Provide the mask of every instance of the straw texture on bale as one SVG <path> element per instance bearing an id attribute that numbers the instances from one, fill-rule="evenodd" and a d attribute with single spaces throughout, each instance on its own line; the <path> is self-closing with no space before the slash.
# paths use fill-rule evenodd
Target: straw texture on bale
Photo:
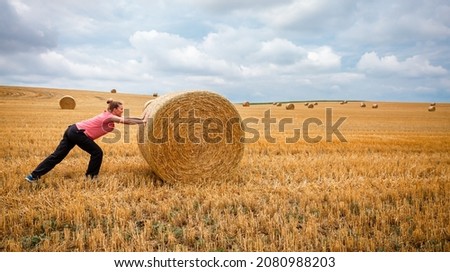
<path id="1" fill-rule="evenodd" d="M 295 109 L 295 105 L 292 103 L 288 103 L 290 104 L 286 105 L 286 109 L 289 110 L 294 110 Z"/>
<path id="2" fill-rule="evenodd" d="M 145 109 L 155 100 L 151 99 L 153 100 L 149 100 L 145 103 L 143 108 L 145 112 Z"/>
<path id="3" fill-rule="evenodd" d="M 243 138 L 244 134 L 242 128 L 240 115 L 234 106 L 225 98 L 210 91 L 188 91 L 179 93 L 167 94 L 153 100 L 144 110 L 144 115 L 148 121 L 145 126 L 140 126 L 138 136 L 138 145 L 141 152 L 153 172 L 166 182 L 189 182 L 215 180 L 219 181 L 229 175 L 238 165 L 243 156 L 244 148 Z"/>
<path id="4" fill-rule="evenodd" d="M 59 100 L 59 104 L 62 110 L 63 109 L 74 109 L 76 105 L 76 101 L 75 100 L 72 96 L 66 95 Z"/>
<path id="5" fill-rule="evenodd" d="M 429 106 L 428 109 L 428 111 L 433 112 L 437 109 L 436 108 L 435 106 Z"/>

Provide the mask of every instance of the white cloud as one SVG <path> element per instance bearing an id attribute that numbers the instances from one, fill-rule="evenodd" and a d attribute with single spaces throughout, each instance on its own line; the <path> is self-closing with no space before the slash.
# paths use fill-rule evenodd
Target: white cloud
<path id="1" fill-rule="evenodd" d="M 310 52 L 308 52 L 308 54 L 306 62 L 308 65 L 312 65 L 313 67 L 317 67 L 321 69 L 323 68 L 324 69 L 339 68 L 340 66 L 341 57 L 334 52 L 333 52 L 332 48 L 331 48 L 327 46 L 322 46 Z"/>
<path id="2" fill-rule="evenodd" d="M 243 27 L 235 27 L 223 25 L 217 25 L 214 30 L 208 33 L 202 40 L 199 46 L 201 47 L 203 51 L 210 55 L 237 63 L 249 61 L 255 61 L 255 59 L 251 59 L 255 51 L 259 50 L 261 42 L 273 39 L 273 34 L 266 29 Z"/>
<path id="3" fill-rule="evenodd" d="M 357 10 L 353 17 L 353 22 L 348 28 L 339 30 L 337 36 L 340 41 L 347 42 L 353 42 L 360 45 L 376 45 L 380 44 L 387 45 L 404 45 L 408 43 L 415 43 L 419 41 L 440 40 L 445 40 L 450 38 L 450 28 L 448 19 L 444 19 L 443 12 L 450 11 L 450 6 L 448 1 L 439 0 L 427 1 L 413 1 L 401 0 L 399 1 L 373 1 L 358 5 Z"/>
<path id="4" fill-rule="evenodd" d="M 231 64 L 224 60 L 208 54 L 202 50 L 203 46 L 199 43 L 188 39 L 183 38 L 175 34 L 160 32 L 154 30 L 145 32 L 140 31 L 133 34 L 130 38 L 131 43 L 148 62 L 155 71 L 159 69 L 164 69 L 173 73 L 190 74 L 200 73 L 199 75 L 219 74 L 223 73 L 225 75 L 230 73 L 233 68 Z"/>
<path id="5" fill-rule="evenodd" d="M 15 10 L 19 15 L 25 15 L 30 12 L 30 8 L 27 4 L 20 2 L 22 1 L 17 0 L 14 0 L 10 1 L 10 4 Z"/>
<path id="6" fill-rule="evenodd" d="M 357 67 L 360 70 L 370 74 L 393 75 L 397 75 L 410 77 L 431 76 L 438 76 L 447 74 L 447 70 L 440 66 L 434 66 L 430 64 L 429 60 L 421 56 L 413 56 L 403 61 L 399 61 L 396 56 L 392 55 L 380 57 L 374 51 L 369 53 L 365 53 L 358 62 Z"/>
<path id="7" fill-rule="evenodd" d="M 165 52 L 179 48 L 185 47 L 193 43 L 193 41 L 190 41 L 176 34 L 172 34 L 163 32 L 159 32 L 155 30 L 149 31 L 138 31 L 133 34 L 129 39 L 131 45 L 144 55 L 155 59 L 163 57 L 161 54 Z"/>
<path id="8" fill-rule="evenodd" d="M 244 0 L 246 1 L 238 0 L 218 0 L 214 1 L 208 0 L 181 0 L 182 3 L 187 3 L 195 7 L 200 8 L 217 13 L 224 13 L 231 12 L 237 10 L 258 10 L 266 8 L 269 6 L 274 6 L 279 5 L 285 2 L 290 2 L 293 0 L 280 0 L 276 1 L 270 0 Z"/>
<path id="9" fill-rule="evenodd" d="M 62 76 L 69 76 L 77 78 L 98 78 L 107 73 L 107 71 L 103 70 L 102 67 L 94 65 L 74 62 L 68 59 L 63 55 L 54 51 L 50 51 L 40 54 L 42 66 L 46 71 L 47 73 Z"/>
<path id="10" fill-rule="evenodd" d="M 8 54 L 17 52 L 32 51 L 41 51 L 48 48 L 52 48 L 56 46 L 56 38 L 55 31 L 43 21 L 38 21 L 30 20 L 27 15 L 30 13 L 30 7 L 18 1 L 14 1 L 12 5 L 7 2 L 0 1 L 0 54 Z"/>
<path id="11" fill-rule="evenodd" d="M 175 34 L 164 33 L 153 30 L 145 32 L 136 32 L 130 38 L 131 43 L 155 70 L 162 69 L 175 73 L 188 75 L 197 74 L 201 76 L 214 75 L 229 79 L 266 77 L 267 76 L 281 76 L 285 74 L 305 73 L 317 72 L 339 68 L 341 57 L 328 46 L 324 46 L 307 49 L 296 45 L 287 39 L 274 38 L 270 40 L 260 40 L 259 30 L 223 28 L 214 33 L 210 33 L 200 41 L 195 41 L 183 38 Z"/>
<path id="12" fill-rule="evenodd" d="M 352 15 L 356 7 L 357 2 L 350 0 L 335 1 L 329 0 L 304 0 L 300 1 L 291 1 L 285 4 L 281 3 L 279 5 L 266 9 L 256 16 L 269 25 L 279 28 L 295 29 L 297 31 L 313 33 L 317 31 L 322 31 L 326 33 L 333 29 L 338 29 L 351 23 Z"/>
<path id="13" fill-rule="evenodd" d="M 260 50 L 256 51 L 255 55 L 258 56 L 259 61 L 246 64 L 247 68 L 260 71 L 253 74 L 264 76 L 304 75 L 328 73 L 331 71 L 338 71 L 341 64 L 341 57 L 328 46 L 323 46 L 315 48 L 306 49 L 295 45 L 288 41 L 275 40 L 268 43 L 262 42 L 260 46 Z"/>
<path id="14" fill-rule="evenodd" d="M 272 63 L 280 65 L 291 65 L 295 63 L 299 60 L 305 57 L 307 53 L 305 49 L 296 45 L 290 41 L 285 39 L 276 38 L 269 41 L 264 41 L 260 42 L 259 46 L 259 50 L 252 55 L 253 59 L 259 62 L 265 62 Z"/>

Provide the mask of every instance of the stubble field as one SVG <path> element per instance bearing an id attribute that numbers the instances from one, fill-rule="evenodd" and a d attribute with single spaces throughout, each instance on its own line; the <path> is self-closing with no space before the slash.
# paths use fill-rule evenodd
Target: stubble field
<path id="1" fill-rule="evenodd" d="M 29 184 L 23 178 L 54 150 L 67 126 L 98 114 L 106 108 L 106 100 L 111 97 L 123 101 L 131 116 L 140 116 L 144 103 L 153 96 L 117 93 L 0 86 L 0 206 L 0 251 L 246 251 L 450 251 L 449 181 L 450 177 L 450 104 L 438 103 L 436 112 L 427 112 L 429 103 L 398 103 L 378 102 L 379 109 L 371 109 L 372 102 L 366 102 L 367 108 L 360 108 L 358 101 L 342 105 L 337 102 L 321 102 L 312 110 L 298 102 L 292 111 L 271 104 L 246 106 L 235 105 L 244 120 L 260 120 L 249 124 L 248 138 L 256 139 L 245 145 L 244 156 L 235 174 L 231 172 L 227 179 L 204 182 L 166 183 L 152 174 L 139 151 L 136 140 L 137 126 L 116 125 L 122 139 L 113 144 L 97 139 L 105 154 L 99 180 L 94 183 L 83 179 L 89 156 L 76 146 L 65 160 L 35 184 Z M 78 103 L 74 110 L 61 110 L 57 101 L 64 95 L 72 95 Z M 336 124 L 342 118 L 346 118 L 331 135 L 332 141 L 327 141 L 328 124 Z M 261 122 L 268 111 L 278 122 L 268 126 Z M 294 134 L 295 129 L 302 132 L 295 143 L 286 143 Z M 278 121 L 283 119 L 293 121 L 281 131 Z M 316 144 L 306 141 L 305 136 L 319 140 Z M 326 115 L 326 108 L 332 109 L 332 120 Z M 309 134 L 302 128 L 306 122 Z M 338 137 L 340 132 L 347 142 Z"/>

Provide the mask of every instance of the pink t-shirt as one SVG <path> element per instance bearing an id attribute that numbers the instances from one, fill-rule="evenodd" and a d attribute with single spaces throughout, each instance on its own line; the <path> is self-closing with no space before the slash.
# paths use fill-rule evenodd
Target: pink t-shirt
<path id="1" fill-rule="evenodd" d="M 84 133 L 90 138 L 94 140 L 110 132 L 114 129 L 114 122 L 112 121 L 106 121 L 110 118 L 114 116 L 111 112 L 107 111 L 106 111 L 102 113 L 90 119 L 89 119 L 76 123 L 76 127 L 79 129 L 84 129 L 85 131 Z"/>

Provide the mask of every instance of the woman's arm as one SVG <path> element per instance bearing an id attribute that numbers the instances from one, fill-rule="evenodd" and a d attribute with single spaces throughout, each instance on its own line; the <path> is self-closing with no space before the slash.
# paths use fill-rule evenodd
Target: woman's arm
<path id="1" fill-rule="evenodd" d="M 112 121 L 116 123 L 121 123 L 130 125 L 137 124 L 144 124 L 148 121 L 146 119 L 142 118 L 129 117 L 125 118 L 123 117 L 113 116 L 112 118 L 111 116 L 111 121 Z"/>

